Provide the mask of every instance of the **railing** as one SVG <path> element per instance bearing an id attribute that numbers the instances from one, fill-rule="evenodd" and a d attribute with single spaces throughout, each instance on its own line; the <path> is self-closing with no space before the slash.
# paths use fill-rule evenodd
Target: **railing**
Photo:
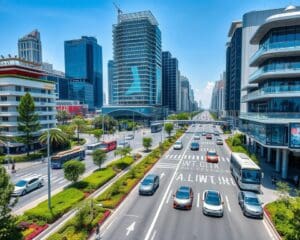
<path id="1" fill-rule="evenodd" d="M 300 94 L 300 85 L 296 85 L 297 86 L 287 86 L 269 87 L 263 88 L 249 93 L 246 95 L 242 97 L 242 101 L 245 101 L 256 98 L 257 97 L 264 96 L 270 94 Z"/>
<path id="2" fill-rule="evenodd" d="M 266 73 L 272 73 L 276 74 L 281 73 L 292 73 L 290 74 L 300 73 L 300 67 L 294 68 L 287 67 L 287 68 L 270 69 L 266 68 L 260 68 L 253 73 L 249 76 L 249 81 L 250 83 L 257 79 L 258 78 L 262 75 Z"/>
<path id="3" fill-rule="evenodd" d="M 262 120 L 267 119 L 279 119 L 277 120 L 284 119 L 298 119 L 299 122 L 300 118 L 300 113 L 294 112 L 259 112 L 261 113 L 253 112 L 250 112 L 246 113 L 240 113 L 240 117 L 243 118 L 259 119 Z"/>
<path id="4" fill-rule="evenodd" d="M 293 41 L 291 42 L 286 42 L 274 43 L 270 44 L 260 47 L 250 59 L 250 63 L 252 63 L 258 58 L 262 55 L 270 51 L 273 52 L 283 50 L 281 51 L 285 51 L 292 50 L 290 51 L 300 50 L 300 41 Z"/>

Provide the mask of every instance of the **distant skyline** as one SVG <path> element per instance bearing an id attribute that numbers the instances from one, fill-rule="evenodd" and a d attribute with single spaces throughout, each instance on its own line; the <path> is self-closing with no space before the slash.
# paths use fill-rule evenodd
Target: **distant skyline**
<path id="1" fill-rule="evenodd" d="M 190 0 L 186 1 L 176 0 L 150 0 L 146 1 L 134 0 L 114 0 L 124 13 L 147 10 L 151 11 L 158 21 L 162 34 L 162 50 L 171 52 L 173 57 L 178 59 L 181 74 L 188 77 L 195 93 L 195 97 L 197 101 L 201 100 L 204 107 L 209 107 L 212 89 L 215 81 L 219 80 L 221 74 L 225 69 L 225 45 L 227 41 L 227 34 L 232 21 L 240 19 L 245 12 L 274 8 L 281 8 L 290 5 L 297 5 L 297 0 L 257 0 L 248 1 L 234 0 L 216 0 L 204 1 Z M 107 96 L 107 61 L 112 59 L 112 25 L 117 22 L 117 12 L 111 0 L 103 0 L 99 1 L 93 0 L 88 1 L 78 0 L 45 0 L 41 1 L 31 0 L 0 0 L 0 26 L 3 31 L 0 40 L 0 55 L 18 55 L 17 43 L 18 39 L 35 29 L 39 30 L 41 34 L 43 61 L 52 63 L 55 69 L 64 71 L 64 40 L 79 39 L 82 36 L 95 36 L 103 49 L 103 70 L 104 88 Z"/>

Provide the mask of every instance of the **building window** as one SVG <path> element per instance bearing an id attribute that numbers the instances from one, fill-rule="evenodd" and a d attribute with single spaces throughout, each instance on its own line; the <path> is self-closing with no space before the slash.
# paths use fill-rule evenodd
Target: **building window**
<path id="1" fill-rule="evenodd" d="M 8 117 L 2 117 L 2 121 L 4 122 L 8 122 Z"/>
<path id="2" fill-rule="evenodd" d="M 1 101 L 7 101 L 7 96 L 1 96 Z"/>
<path id="3" fill-rule="evenodd" d="M 21 98 L 20 96 L 16 96 L 16 101 L 18 101 L 19 102 Z"/>
<path id="4" fill-rule="evenodd" d="M 15 91 L 19 91 L 17 92 L 21 91 L 21 86 L 15 86 Z"/>
<path id="5" fill-rule="evenodd" d="M 2 112 L 7 112 L 8 111 L 8 107 L 3 107 L 1 108 Z"/>

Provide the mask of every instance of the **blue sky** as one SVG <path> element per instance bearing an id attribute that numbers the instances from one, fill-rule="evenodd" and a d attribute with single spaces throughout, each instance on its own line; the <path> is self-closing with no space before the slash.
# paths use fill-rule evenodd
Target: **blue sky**
<path id="1" fill-rule="evenodd" d="M 145 10 L 151 10 L 158 21 L 162 34 L 162 48 L 171 52 L 173 56 L 178 58 L 181 74 L 189 78 L 196 95 L 197 100 L 201 99 L 204 105 L 208 107 L 210 100 L 210 94 L 214 81 L 218 80 L 220 75 L 225 68 L 225 45 L 230 24 L 234 20 L 241 19 L 243 14 L 248 11 L 282 7 L 299 2 L 295 0 L 165 0 L 114 0 L 124 12 L 131 12 Z M 0 54 L 5 55 L 10 54 L 17 55 L 17 39 L 34 29 L 38 29 L 41 33 L 43 53 L 43 60 L 54 64 L 55 69 L 64 71 L 64 51 L 63 44 L 65 40 L 79 38 L 83 35 L 95 36 L 103 49 L 103 67 L 105 92 L 107 84 L 107 61 L 112 58 L 112 24 L 116 23 L 116 11 L 111 0 L 0 0 L 0 27 L 1 31 L 0 44 Z"/>

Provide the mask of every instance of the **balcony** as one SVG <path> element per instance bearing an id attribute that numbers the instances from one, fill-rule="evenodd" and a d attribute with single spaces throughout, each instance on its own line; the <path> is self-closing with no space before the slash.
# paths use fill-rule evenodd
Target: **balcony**
<path id="1" fill-rule="evenodd" d="M 293 41 L 289 42 L 285 42 L 273 43 L 263 46 L 259 49 L 256 52 L 250 59 L 250 66 L 253 67 L 258 66 L 261 64 L 266 60 L 270 58 L 282 57 L 295 56 L 299 56 L 300 54 L 300 41 Z"/>
<path id="2" fill-rule="evenodd" d="M 285 77 L 289 78 L 296 77 L 300 77 L 300 68 L 285 68 L 275 69 L 263 68 L 259 68 L 258 70 L 253 73 L 249 76 L 249 83 L 257 83 L 261 81 L 262 80 L 272 78 L 281 78 Z"/>
<path id="3" fill-rule="evenodd" d="M 17 111 L 3 111 L 1 112 L 0 113 L 0 117 L 5 116 L 9 117 L 10 116 L 17 116 L 19 115 Z M 41 115 L 56 115 L 57 113 L 57 111 L 35 111 L 36 114 Z"/>
<path id="4" fill-rule="evenodd" d="M 16 127 L 18 126 L 18 122 L 16 121 L 5 121 L 7 122 L 2 121 L 1 123 L 0 121 L 0 127 Z M 39 120 L 40 125 L 51 124 L 56 124 L 57 122 L 57 120 L 56 119 L 53 119 L 49 120 Z"/>
<path id="5" fill-rule="evenodd" d="M 258 113 L 256 112 L 250 112 L 246 113 L 240 113 L 240 119 L 248 120 L 262 123 L 266 123 L 283 124 L 287 124 L 291 122 L 296 122 L 300 123 L 300 113 L 290 112 L 289 113 L 285 112 L 271 112 L 273 113 L 267 112 Z"/>
<path id="6" fill-rule="evenodd" d="M 285 86 L 281 86 L 279 87 L 269 87 L 257 90 L 250 93 L 249 93 L 241 98 L 242 103 L 243 102 L 246 102 L 255 100 L 267 98 L 286 97 L 300 97 L 300 86 L 292 86 L 292 90 L 291 91 L 291 87 Z"/>

